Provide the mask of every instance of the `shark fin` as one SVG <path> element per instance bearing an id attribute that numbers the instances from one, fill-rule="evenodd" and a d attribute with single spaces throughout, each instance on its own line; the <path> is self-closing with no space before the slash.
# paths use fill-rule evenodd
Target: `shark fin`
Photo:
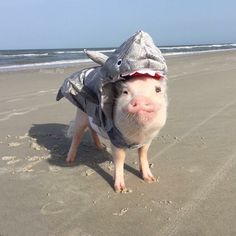
<path id="1" fill-rule="evenodd" d="M 100 65 L 104 65 L 106 61 L 108 58 L 109 57 L 104 54 L 96 51 L 89 51 L 85 49 L 84 48 L 84 53 L 92 60 Z"/>
<path id="2" fill-rule="evenodd" d="M 58 101 L 62 98 L 64 97 L 64 96 L 61 91 L 61 88 L 60 88 L 56 97 L 56 101 Z"/>

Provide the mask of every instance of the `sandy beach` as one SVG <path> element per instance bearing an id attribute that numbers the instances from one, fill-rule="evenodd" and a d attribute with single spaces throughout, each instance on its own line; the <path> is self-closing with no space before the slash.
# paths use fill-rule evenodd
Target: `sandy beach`
<path id="1" fill-rule="evenodd" d="M 82 68 L 95 65 L 91 63 L 82 64 L 76 67 L 44 69 L 0 73 L 0 184 L 1 188 L 0 201 L 0 236 L 51 235 L 81 236 L 128 235 L 153 235 L 164 236 L 177 235 L 181 236 L 198 235 L 236 235 L 236 142 L 236 97 L 235 93 L 236 83 L 236 50 L 221 52 L 217 52 L 167 57 L 167 64 L 169 68 L 168 86 L 169 104 L 167 124 L 152 144 L 149 155 L 153 173 L 159 178 L 159 183 L 146 184 L 139 178 L 137 152 L 130 150 L 126 159 L 125 176 L 127 186 L 133 190 L 129 194 L 115 194 L 112 187 L 113 167 L 109 151 L 98 152 L 90 140 L 90 135 L 86 134 L 79 148 L 78 154 L 79 158 L 73 166 L 65 165 L 65 159 L 71 141 L 66 136 L 68 125 L 75 115 L 75 108 L 66 99 L 56 102 L 55 98 L 59 87 L 67 76 Z"/>

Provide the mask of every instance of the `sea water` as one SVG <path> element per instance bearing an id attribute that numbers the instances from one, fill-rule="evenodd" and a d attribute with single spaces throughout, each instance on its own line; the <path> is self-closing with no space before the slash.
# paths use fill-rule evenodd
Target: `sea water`
<path id="1" fill-rule="evenodd" d="M 59 67 L 65 67 L 85 62 L 91 62 L 84 53 L 82 48 L 75 48 L 71 49 L 44 49 L 22 50 L 0 50 L 0 71 L 10 71 L 26 69 L 42 68 Z M 188 54 L 201 53 L 206 52 L 223 50 L 236 49 L 236 44 L 209 44 L 205 45 L 192 45 L 170 46 L 163 46 L 159 47 L 162 52 L 164 56 L 175 55 Z M 109 56 L 115 51 L 115 48 L 91 48 L 87 49 L 101 52 Z"/>

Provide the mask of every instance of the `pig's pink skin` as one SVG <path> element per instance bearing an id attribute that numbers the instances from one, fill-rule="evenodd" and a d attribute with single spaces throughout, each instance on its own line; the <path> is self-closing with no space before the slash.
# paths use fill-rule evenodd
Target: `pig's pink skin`
<path id="1" fill-rule="evenodd" d="M 154 101 L 151 101 L 153 100 L 149 98 L 144 96 L 136 96 L 136 97 L 132 99 L 128 105 L 127 110 L 128 113 L 138 114 L 139 111 L 147 112 L 148 113 L 152 113 L 158 110 L 159 106 L 158 103 L 154 103 Z"/>
<path id="2" fill-rule="evenodd" d="M 156 136 L 160 130 L 164 125 L 166 121 L 167 113 L 167 105 L 166 84 L 166 80 L 159 80 L 149 77 L 142 77 L 136 77 L 127 81 L 124 85 L 123 92 L 116 102 L 114 113 L 114 120 L 116 127 L 120 130 L 123 135 L 128 141 L 143 144 L 149 143 Z"/>
<path id="3" fill-rule="evenodd" d="M 67 155 L 66 162 L 68 163 L 72 163 L 74 162 L 76 158 L 77 150 L 78 146 L 83 135 L 85 130 L 89 127 L 91 131 L 92 137 L 96 146 L 98 150 L 102 150 L 106 149 L 106 146 L 102 143 L 101 143 L 97 134 L 90 126 L 89 123 L 88 115 L 79 109 L 77 109 L 73 130 L 73 135 L 71 145 L 69 151 Z"/>
<path id="4" fill-rule="evenodd" d="M 150 98 L 143 96 L 137 96 L 131 100 L 127 107 L 124 107 L 123 112 L 134 116 L 135 118 L 136 116 L 136 121 L 142 126 L 151 121 L 155 116 L 155 115 L 159 108 L 159 104 L 158 103 L 154 103 Z"/>
<path id="5" fill-rule="evenodd" d="M 140 170 L 144 181 L 151 183 L 152 182 L 156 182 L 157 180 L 150 171 L 147 154 L 149 147 L 152 141 L 157 135 L 166 122 L 167 112 L 166 80 L 158 80 L 151 78 L 140 76 L 142 77 L 136 77 L 127 81 L 122 88 L 123 92 L 120 97 L 117 98 L 116 105 L 114 111 L 114 121 L 116 126 L 121 132 L 124 137 L 127 141 L 145 145 L 138 149 Z M 124 182 L 123 170 L 121 171 L 122 168 L 117 168 L 124 165 L 124 159 L 122 149 L 114 148 L 113 156 L 115 160 L 115 183 L 114 187 L 117 192 L 122 191 L 126 188 Z"/>

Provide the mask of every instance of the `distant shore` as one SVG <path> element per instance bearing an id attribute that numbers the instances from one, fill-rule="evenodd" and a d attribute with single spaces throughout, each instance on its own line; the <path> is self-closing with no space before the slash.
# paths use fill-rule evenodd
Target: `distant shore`
<path id="1" fill-rule="evenodd" d="M 24 50 L 0 50 L 0 72 L 5 71 L 15 71 L 31 69 L 38 68 L 54 68 L 59 67 L 61 68 L 77 66 L 78 64 L 91 62 L 84 53 L 83 49 L 77 48 L 79 49 L 46 49 Z M 213 44 L 211 45 L 197 45 L 169 46 L 165 46 L 159 47 L 165 57 L 187 55 L 227 51 L 236 49 L 236 44 Z M 108 56 L 114 52 L 115 48 L 91 48 L 91 49 L 105 54 Z"/>
<path id="2" fill-rule="evenodd" d="M 58 65 L 49 65 L 33 66 L 35 65 L 29 66 L 31 65 L 24 67 L 25 66 L 14 68 L 5 69 L 1 70 L 0 68 L 0 74 L 11 73 L 17 73 L 17 72 L 21 73 L 35 71 L 41 72 L 45 74 L 46 73 L 55 73 L 62 74 L 67 72 L 68 71 L 80 70 L 82 68 L 86 68 L 96 66 L 98 65 L 91 60 L 89 59 L 85 60 L 87 61 L 82 61 L 75 63 L 65 64 L 61 63 Z M 205 51 L 189 53 L 169 55 L 164 55 L 165 59 L 169 62 L 181 59 L 187 58 L 191 59 L 192 58 L 205 58 L 219 55 L 217 56 L 223 57 L 229 54 L 233 54 L 236 53 L 236 49 L 221 49 L 223 50 L 219 50 Z"/>

